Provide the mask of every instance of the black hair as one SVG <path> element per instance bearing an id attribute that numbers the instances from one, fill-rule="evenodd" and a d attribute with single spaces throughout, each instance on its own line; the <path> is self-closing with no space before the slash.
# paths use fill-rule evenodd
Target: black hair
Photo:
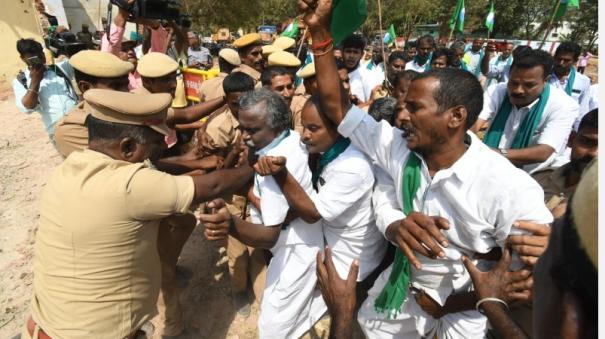
<path id="1" fill-rule="evenodd" d="M 514 59 L 515 58 L 516 58 L 528 51 L 532 50 L 533 49 L 529 46 L 525 45 L 520 45 L 516 47 L 515 47 L 512 53 Z"/>
<path id="2" fill-rule="evenodd" d="M 417 78 L 420 73 L 416 71 L 412 70 L 405 70 L 402 72 L 398 72 L 395 77 L 394 80 L 394 85 L 395 85 L 402 79 L 406 79 L 412 81 Z"/>
<path id="3" fill-rule="evenodd" d="M 226 60 L 219 56 L 218 60 L 219 68 L 220 71 L 226 73 L 231 73 L 232 70 L 236 68 L 237 67 L 231 64 Z"/>
<path id="4" fill-rule="evenodd" d="M 435 41 L 433 36 L 426 34 L 428 35 L 424 35 L 417 39 L 417 45 L 420 45 L 420 42 L 424 40 L 428 41 L 432 46 L 435 46 Z"/>
<path id="5" fill-rule="evenodd" d="M 401 51 L 395 51 L 391 53 L 388 58 L 388 63 L 390 64 L 394 62 L 395 60 L 399 59 L 407 62 L 406 59 L 407 55 L 405 52 Z"/>
<path id="6" fill-rule="evenodd" d="M 242 72 L 233 72 L 225 77 L 222 84 L 223 89 L 226 94 L 236 92 L 244 92 L 253 90 L 255 85 L 253 78 L 246 74 Z"/>
<path id="7" fill-rule="evenodd" d="M 354 48 L 363 51 L 365 47 L 365 42 L 362 36 L 354 34 L 352 34 L 344 39 L 341 44 L 343 50 L 349 48 Z"/>
<path id="8" fill-rule="evenodd" d="M 464 106 L 468 114 L 466 121 L 465 129 L 469 129 L 476 121 L 483 107 L 483 89 L 477 78 L 471 72 L 456 68 L 444 68 L 442 69 L 432 69 L 427 72 L 419 74 L 414 81 L 427 78 L 435 78 L 439 80 L 439 85 L 433 92 L 433 96 L 439 107 L 439 112 L 443 112 L 448 109 L 457 106 Z"/>
<path id="9" fill-rule="evenodd" d="M 263 86 L 271 87 L 271 79 L 277 76 L 287 75 L 291 75 L 291 71 L 290 73 L 285 67 L 279 66 L 270 66 L 266 68 L 265 68 L 261 74 L 261 82 Z"/>
<path id="10" fill-rule="evenodd" d="M 31 54 L 38 55 L 43 54 L 43 49 L 42 45 L 38 42 L 32 39 L 21 39 L 17 41 L 16 46 L 18 53 L 22 56 L 23 56 L 27 54 Z"/>
<path id="11" fill-rule="evenodd" d="M 407 50 L 411 48 L 416 48 L 417 46 L 417 45 L 416 41 L 409 41 L 405 44 L 405 48 L 403 49 Z"/>
<path id="12" fill-rule="evenodd" d="M 343 63 L 345 62 L 339 59 L 334 60 L 336 61 L 337 70 L 345 69 L 347 68 L 345 63 Z"/>
<path id="13" fill-rule="evenodd" d="M 582 130 L 584 128 L 598 129 L 598 108 L 592 110 L 585 114 L 582 118 L 578 127 L 578 131 Z"/>
<path id="14" fill-rule="evenodd" d="M 98 80 L 99 82 L 99 77 L 98 77 L 84 73 L 74 68 L 74 76 L 76 83 L 83 81 L 87 82 L 93 85 L 97 84 Z"/>
<path id="15" fill-rule="evenodd" d="M 542 66 L 544 71 L 543 78 L 545 79 L 553 72 L 554 61 L 551 55 L 545 51 L 531 49 L 533 50 L 528 50 L 521 53 L 516 57 L 515 56 L 511 68 L 511 73 L 514 68 L 528 69 L 538 66 Z"/>
<path id="16" fill-rule="evenodd" d="M 395 107 L 397 103 L 396 99 L 392 97 L 382 97 L 384 98 L 379 98 L 373 101 L 368 110 L 369 115 L 373 117 L 377 122 L 384 120 L 392 124 L 393 120 L 395 116 Z"/>
<path id="17" fill-rule="evenodd" d="M 432 60 L 434 60 L 440 57 L 445 56 L 447 60 L 446 63 L 446 67 L 452 67 L 453 51 L 448 48 L 439 48 L 434 51 L 432 55 Z"/>
<path id="18" fill-rule="evenodd" d="M 86 118 L 86 124 L 88 131 L 88 138 L 89 142 L 96 141 L 117 141 L 126 137 L 131 137 L 138 143 L 143 144 L 150 141 L 154 133 L 159 133 L 147 126 L 118 123 L 101 120 L 90 115 Z"/>
<path id="19" fill-rule="evenodd" d="M 577 43 L 570 41 L 565 41 L 560 44 L 557 48 L 555 52 L 555 55 L 566 54 L 570 53 L 573 55 L 573 59 L 576 60 L 578 59 L 581 53 L 581 47 Z"/>

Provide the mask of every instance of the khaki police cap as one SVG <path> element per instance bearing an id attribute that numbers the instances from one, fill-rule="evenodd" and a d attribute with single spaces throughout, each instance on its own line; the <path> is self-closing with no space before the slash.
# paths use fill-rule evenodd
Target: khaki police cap
<path id="1" fill-rule="evenodd" d="M 233 49 L 228 48 L 224 48 L 219 51 L 219 57 L 223 59 L 233 66 L 237 66 L 241 64 L 241 60 L 238 53 Z"/>
<path id="2" fill-rule="evenodd" d="M 294 46 L 296 42 L 295 40 L 289 37 L 281 36 L 280 35 L 273 43 L 273 45 L 283 50 L 286 50 Z"/>
<path id="3" fill-rule="evenodd" d="M 175 72 L 178 68 L 178 63 L 174 60 L 165 54 L 156 52 L 152 52 L 144 55 L 138 62 L 137 71 L 143 77 L 152 78 L 156 78 L 164 76 Z"/>
<path id="4" fill-rule="evenodd" d="M 88 104 L 89 114 L 100 120 L 117 123 L 148 126 L 156 131 L 165 135 L 169 135 L 171 131 L 165 124 L 167 110 L 170 106 L 172 101 L 172 97 L 169 93 L 147 94 L 138 94 L 102 89 L 90 89 L 84 93 L 84 99 Z"/>
<path id="5" fill-rule="evenodd" d="M 573 223 L 580 239 L 581 246 L 595 267 L 598 268 L 598 174 L 598 159 L 594 159 L 587 167 L 583 174 L 574 194 L 571 204 L 571 208 L 573 219 Z"/>
<path id="6" fill-rule="evenodd" d="M 70 58 L 69 63 L 74 69 L 91 76 L 106 78 L 111 78 L 124 76 L 133 70 L 134 66 L 132 63 L 121 60 L 113 54 L 94 50 L 84 50 L 77 53 Z"/>
<path id="7" fill-rule="evenodd" d="M 265 56 L 267 56 L 273 53 L 278 51 L 282 51 L 282 49 L 274 45 L 264 45 L 266 46 L 262 46 L 262 54 Z"/>
<path id="8" fill-rule="evenodd" d="M 283 51 L 278 51 L 269 55 L 268 62 L 269 66 L 297 67 L 301 65 L 300 60 L 296 56 L 291 53 Z"/>
<path id="9" fill-rule="evenodd" d="M 260 35 L 257 33 L 249 33 L 235 40 L 233 43 L 234 46 L 239 49 L 253 44 L 260 44 Z"/>
<path id="10" fill-rule="evenodd" d="M 296 74 L 299 77 L 304 79 L 312 77 L 316 75 L 316 73 L 314 63 L 309 63 L 299 70 Z"/>

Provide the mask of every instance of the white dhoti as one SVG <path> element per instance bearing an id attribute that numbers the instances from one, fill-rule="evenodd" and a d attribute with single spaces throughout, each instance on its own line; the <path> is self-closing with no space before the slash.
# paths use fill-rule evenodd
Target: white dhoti
<path id="1" fill-rule="evenodd" d="M 259 318 L 259 337 L 268 339 L 285 338 L 298 338 L 310 329 L 322 316 L 326 312 L 327 308 L 320 291 L 316 287 L 317 278 L 316 273 L 316 256 L 318 251 L 323 249 L 319 246 L 311 246 L 303 244 L 294 244 L 272 249 L 273 257 L 267 269 L 266 284 L 261 304 L 261 310 Z"/>
<path id="2" fill-rule="evenodd" d="M 387 282 L 392 269 L 392 263 L 377 279 L 373 287 L 369 290 L 367 298 L 360 309 L 358 315 L 358 321 L 366 337 L 370 339 L 381 338 L 399 338 L 403 339 L 422 338 L 457 339 L 472 339 L 485 337 L 487 318 L 476 311 L 468 311 L 450 314 L 446 315 L 439 319 L 435 319 L 421 309 L 415 300 L 410 290 L 408 293 L 408 297 L 402 306 L 402 312 L 392 319 L 388 319 L 385 313 L 377 313 L 374 306 L 375 301 Z"/>

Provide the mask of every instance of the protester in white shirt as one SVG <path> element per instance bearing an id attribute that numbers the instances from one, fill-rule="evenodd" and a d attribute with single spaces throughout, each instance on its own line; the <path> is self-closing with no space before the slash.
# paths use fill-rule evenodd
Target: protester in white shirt
<path id="1" fill-rule="evenodd" d="M 512 43 L 507 43 L 499 55 L 496 51 L 496 46 L 494 41 L 489 41 L 485 50 L 485 56 L 481 61 L 481 73 L 486 76 L 485 88 L 497 83 L 506 82 L 508 81 L 508 72 L 513 59 L 512 55 L 513 47 L 514 47 Z"/>
<path id="2" fill-rule="evenodd" d="M 599 85 L 597 84 L 593 84 L 590 88 L 590 94 L 589 107 L 589 111 L 591 111 L 597 108 L 598 108 L 598 91 Z"/>
<path id="3" fill-rule="evenodd" d="M 253 193 L 248 195 L 251 202 L 251 223 L 234 216 L 227 216 L 233 221 L 214 231 L 225 233 L 228 229 L 231 235 L 249 246 L 271 249 L 273 256 L 267 270 L 265 290 L 262 299 L 258 326 L 260 338 L 298 338 L 311 328 L 321 317 L 327 309 L 320 293 L 316 288 L 315 257 L 323 248 L 323 237 L 320 223 L 308 223 L 297 217 L 288 215 L 289 205 L 273 177 L 255 175 Z M 259 156 L 287 156 L 288 160 L 286 167 L 295 179 L 308 194 L 312 194 L 311 172 L 307 165 L 308 153 L 301 143 L 299 134 L 289 129 L 291 122 L 290 111 L 284 101 L 278 94 L 263 88 L 243 94 L 240 100 L 240 108 L 238 118 L 243 139 L 250 151 Z M 205 222 L 206 229 L 213 228 L 212 223 Z"/>
<path id="4" fill-rule="evenodd" d="M 364 280 L 380 264 L 386 249 L 386 244 L 382 235 L 375 226 L 374 213 L 371 200 L 374 177 L 370 161 L 356 148 L 350 144 L 350 140 L 340 136 L 326 117 L 318 111 L 319 102 L 318 96 L 312 96 L 304 107 L 302 113 L 304 129 L 302 140 L 311 154 L 320 155 L 312 169 L 313 175 L 312 180 L 317 192 L 311 195 L 303 189 L 285 167 L 291 157 L 268 157 L 260 158 L 256 170 L 263 175 L 273 175 L 291 206 L 303 220 L 312 223 L 322 220 L 325 242 L 331 248 L 335 266 L 338 273 L 343 279 L 347 277 L 349 268 L 354 260 L 358 260 L 359 264 L 358 282 Z"/>
<path id="5" fill-rule="evenodd" d="M 371 98 L 365 94 L 371 92 L 371 88 L 368 82 L 368 75 L 363 70 L 360 63 L 364 50 L 365 44 L 362 36 L 353 34 L 349 36 L 342 41 L 341 46 L 342 44 L 343 61 L 349 73 L 350 86 L 352 95 L 356 96 L 359 101 L 366 102 Z"/>
<path id="6" fill-rule="evenodd" d="M 465 63 L 468 71 L 475 75 L 479 80 L 482 76 L 481 71 L 481 64 L 484 57 L 483 44 L 483 38 L 475 38 L 472 43 L 470 47 L 466 49 L 465 53 L 462 59 Z"/>
<path id="7" fill-rule="evenodd" d="M 549 83 L 552 85 L 564 91 L 568 95 L 572 97 L 579 105 L 579 114 L 574 123 L 574 130 L 576 130 L 583 116 L 589 111 L 590 91 L 591 82 L 589 78 L 575 69 L 574 64 L 577 63 L 581 50 L 580 46 L 574 42 L 563 42 L 558 46 L 554 56 L 555 65 Z"/>
<path id="8" fill-rule="evenodd" d="M 405 70 L 413 70 L 421 73 L 430 68 L 431 59 L 431 55 L 435 47 L 435 43 L 434 38 L 430 35 L 425 35 L 417 39 L 417 53 L 412 60 L 406 64 Z"/>
<path id="9" fill-rule="evenodd" d="M 484 94 L 483 109 L 473 130 L 478 131 L 486 127 L 488 120 L 490 125 L 483 140 L 487 145 L 498 151 L 515 165 L 520 166 L 527 172 L 531 173 L 549 166 L 559 154 L 563 152 L 574 121 L 578 115 L 578 104 L 561 90 L 549 85 L 547 79 L 553 64 L 552 58 L 548 53 L 538 50 L 530 50 L 515 58 L 513 62 L 509 81 L 489 87 Z"/>
<path id="10" fill-rule="evenodd" d="M 461 70 L 448 68 L 425 73 L 413 81 L 405 99 L 411 120 L 403 140 L 400 130 L 394 129 L 385 122 L 378 123 L 365 113 L 343 101 L 341 92 L 333 89 L 339 85 L 334 60 L 316 54 L 315 62 L 322 108 L 327 116 L 338 128 L 339 133 L 350 138 L 353 144 L 383 168 L 393 180 L 398 191 L 398 207 L 406 212 L 406 218 L 391 224 L 387 230 L 387 238 L 400 246 L 403 252 L 397 252 L 393 266 L 394 278 L 388 272 L 378 279 L 370 293 L 381 293 L 374 300 L 368 299 L 359 314 L 365 333 L 373 337 L 481 337 L 485 333 L 486 319 L 476 311 L 449 314 L 439 319 L 430 316 L 409 296 L 417 288 L 424 290 L 425 296 L 442 306 L 453 292 L 469 292 L 472 284 L 460 261 L 462 254 L 471 255 L 488 252 L 498 246 L 503 246 L 514 221 L 521 217 L 542 222 L 550 222 L 552 217 L 544 205 L 542 189 L 527 174 L 518 169 L 466 132 L 474 122 L 482 107 L 481 87 L 475 77 Z M 308 6 L 305 20 L 314 40 L 323 41 L 329 38 L 330 9 L 324 1 L 314 6 Z M 400 325 L 394 333 L 389 333 L 388 316 L 397 317 L 393 322 Z M 476 301 L 470 292 L 464 310 L 473 310 Z M 410 276 L 406 274 L 406 257 L 414 267 Z M 410 292 L 405 276 L 415 286 Z M 383 290 L 379 283 L 389 279 Z M 368 317 L 361 316 L 363 310 L 368 310 Z M 486 192 L 485 187 L 498 187 Z M 416 252 L 424 257 L 417 259 Z"/>

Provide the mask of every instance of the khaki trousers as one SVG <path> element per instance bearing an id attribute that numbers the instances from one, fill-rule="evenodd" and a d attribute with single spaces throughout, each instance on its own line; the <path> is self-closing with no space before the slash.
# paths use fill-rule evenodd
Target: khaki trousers
<path id="1" fill-rule="evenodd" d="M 234 294 L 247 291 L 247 284 L 250 279 L 256 301 L 260 302 L 264 290 L 265 284 L 267 264 L 267 251 L 263 249 L 256 249 L 245 245 L 229 235 L 227 245 L 228 266 L 231 278 L 232 290 Z"/>
<path id="2" fill-rule="evenodd" d="M 197 221 L 194 215 L 190 213 L 183 215 L 173 215 L 162 220 L 160 224 L 158 235 L 158 249 L 161 265 L 161 293 L 165 305 L 164 318 L 164 328 L 161 335 L 172 336 L 180 334 L 184 330 L 183 313 L 180 304 L 179 298 L 181 290 L 178 286 L 176 276 L 176 266 L 181 252 L 184 246 L 196 225 Z"/>

